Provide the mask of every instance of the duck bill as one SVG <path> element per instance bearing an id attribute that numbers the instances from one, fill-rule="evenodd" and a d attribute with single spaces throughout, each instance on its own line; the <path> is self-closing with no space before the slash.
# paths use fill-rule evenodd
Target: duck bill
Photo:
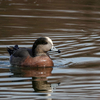
<path id="1" fill-rule="evenodd" d="M 55 51 L 56 52 L 61 53 L 61 51 L 57 49 L 53 46 L 52 45 L 51 51 Z"/>

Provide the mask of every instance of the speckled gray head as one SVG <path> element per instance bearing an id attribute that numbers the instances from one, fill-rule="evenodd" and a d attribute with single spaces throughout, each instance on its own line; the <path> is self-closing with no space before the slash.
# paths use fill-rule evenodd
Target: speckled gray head
<path id="1" fill-rule="evenodd" d="M 47 39 L 51 44 L 52 46 L 50 50 L 53 51 L 60 53 L 61 51 L 55 48 L 55 46 L 53 44 L 52 40 L 48 37 L 44 37 L 46 38 L 47 38 Z"/>
<path id="2" fill-rule="evenodd" d="M 39 38 L 35 41 L 33 45 L 32 50 L 34 53 L 45 53 L 49 51 L 55 51 L 59 53 L 60 53 L 60 50 L 56 49 L 53 44 L 52 40 L 48 37 L 41 37 Z"/>

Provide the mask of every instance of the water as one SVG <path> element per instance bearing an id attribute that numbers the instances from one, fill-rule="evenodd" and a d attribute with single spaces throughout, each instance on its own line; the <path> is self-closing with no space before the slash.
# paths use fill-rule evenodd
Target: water
<path id="1" fill-rule="evenodd" d="M 100 0 L 16 0 L 18 1 L 10 0 L 0 0 L 0 100 L 58 100 L 99 100 L 100 98 L 100 41 Z M 37 38 L 42 36 L 46 36 L 50 37 L 53 41 L 56 48 L 60 49 L 63 52 L 59 54 L 54 52 L 49 52 L 50 55 L 54 63 L 54 68 L 20 68 L 15 66 L 11 66 L 9 62 L 9 56 L 6 50 L 7 47 L 17 44 L 21 47 L 27 47 L 31 48 L 33 43 Z"/>

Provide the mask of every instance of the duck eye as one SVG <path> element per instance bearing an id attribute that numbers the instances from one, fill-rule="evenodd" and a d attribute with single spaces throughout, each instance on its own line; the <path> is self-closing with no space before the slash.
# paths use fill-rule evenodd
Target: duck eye
<path id="1" fill-rule="evenodd" d="M 45 42 L 42 44 L 47 44 L 47 42 Z"/>

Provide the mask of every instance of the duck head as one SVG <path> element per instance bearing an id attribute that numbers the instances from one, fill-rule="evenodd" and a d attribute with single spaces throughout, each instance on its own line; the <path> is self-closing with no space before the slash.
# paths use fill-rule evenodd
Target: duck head
<path id="1" fill-rule="evenodd" d="M 32 49 L 32 55 L 35 56 L 40 55 L 44 55 L 49 51 L 54 51 L 60 53 L 60 50 L 56 49 L 53 44 L 52 40 L 48 37 L 41 37 L 37 39 L 34 43 Z"/>

